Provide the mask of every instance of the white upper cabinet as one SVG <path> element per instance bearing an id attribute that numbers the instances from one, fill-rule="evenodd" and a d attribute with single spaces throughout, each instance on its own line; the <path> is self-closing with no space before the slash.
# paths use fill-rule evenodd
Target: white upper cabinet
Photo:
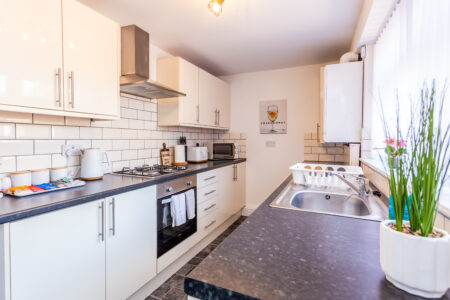
<path id="1" fill-rule="evenodd" d="M 119 82 L 119 25 L 80 3 L 73 0 L 63 0 L 63 29 L 64 71 L 64 85 L 65 89 L 64 104 L 67 110 L 85 113 L 114 116 L 119 114 Z"/>
<path id="2" fill-rule="evenodd" d="M 0 110 L 104 119 L 118 118 L 120 101 L 119 92 L 119 58 L 119 25 L 74 0 L 18 0 L 12 1 L 0 0 Z"/>
<path id="3" fill-rule="evenodd" d="M 191 126 L 199 124 L 199 68 L 179 57 L 168 58 L 159 59 L 157 65 L 157 77 L 158 81 L 174 89 L 186 94 L 186 97 L 178 97 L 158 100 L 158 124 L 164 126 L 179 126 L 177 125 Z"/>
<path id="4" fill-rule="evenodd" d="M 199 96 L 200 118 L 200 124 L 202 125 L 221 128 L 229 128 L 230 95 L 230 89 L 228 83 L 227 83 L 203 70 L 200 68 L 199 75 Z"/>
<path id="5" fill-rule="evenodd" d="M 58 110 L 62 110 L 62 95 L 61 76 L 63 60 L 62 55 L 61 0 L 44 0 L 40 1 L 28 0 L 0 0 L 0 104 Z"/>
<path id="6" fill-rule="evenodd" d="M 218 128 L 229 129 L 230 97 L 230 89 L 227 83 L 179 57 L 158 59 L 157 70 L 157 80 L 162 83 L 172 88 L 180 91 L 186 94 L 186 97 L 180 97 L 158 100 L 158 122 L 160 126 L 188 126 L 210 128 Z"/>
<path id="7" fill-rule="evenodd" d="M 346 143 L 353 142 L 360 142 L 361 137 L 362 115 L 362 106 L 363 62 L 360 61 L 356 62 L 352 62 L 325 66 L 321 71 L 320 111 L 319 137 L 322 143 L 333 142 L 342 142 Z"/>

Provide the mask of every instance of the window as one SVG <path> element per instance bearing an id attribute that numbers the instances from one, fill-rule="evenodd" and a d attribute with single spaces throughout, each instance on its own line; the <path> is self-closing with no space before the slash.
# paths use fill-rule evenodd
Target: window
<path id="1" fill-rule="evenodd" d="M 371 132 L 373 147 L 383 147 L 384 134 L 381 119 L 380 103 L 382 103 L 384 114 L 389 124 L 394 127 L 396 112 L 396 98 L 398 94 L 400 106 L 401 124 L 404 131 L 408 127 L 411 107 L 415 105 L 414 100 L 424 82 L 430 83 L 435 78 L 438 87 L 442 87 L 447 79 L 450 87 L 450 0 L 401 0 L 397 5 L 381 34 L 374 47 L 373 89 L 374 105 L 377 109 L 373 109 Z M 450 102 L 445 105 L 446 124 L 450 121 Z M 450 89 L 448 89 L 446 103 L 450 98 Z"/>

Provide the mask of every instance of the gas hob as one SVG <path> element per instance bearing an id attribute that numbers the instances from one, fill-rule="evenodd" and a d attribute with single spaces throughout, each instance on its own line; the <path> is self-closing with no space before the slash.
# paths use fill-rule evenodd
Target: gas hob
<path id="1" fill-rule="evenodd" d="M 130 176 L 143 177 L 148 177 L 152 178 L 168 174 L 175 173 L 186 170 L 186 166 L 165 166 L 156 164 L 151 166 L 146 164 L 133 168 L 125 167 L 120 171 L 113 172 L 113 174 L 120 175 Z"/>

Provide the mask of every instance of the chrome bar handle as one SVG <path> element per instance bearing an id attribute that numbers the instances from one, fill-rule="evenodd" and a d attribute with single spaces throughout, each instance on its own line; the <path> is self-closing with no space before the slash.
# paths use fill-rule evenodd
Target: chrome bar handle
<path id="1" fill-rule="evenodd" d="M 233 165 L 233 173 L 234 171 L 233 176 L 233 181 L 237 181 L 237 165 L 235 165 L 237 164 Z"/>
<path id="2" fill-rule="evenodd" d="M 218 113 L 218 118 L 217 125 L 220 126 L 220 110 L 216 111 L 218 112 L 217 115 Z"/>
<path id="3" fill-rule="evenodd" d="M 56 100 L 55 100 L 57 107 L 61 107 L 61 68 L 57 68 L 56 73 L 55 71 L 56 87 Z"/>
<path id="4" fill-rule="evenodd" d="M 211 209 L 216 206 L 216 203 L 212 204 L 208 207 L 203 209 L 205 210 L 203 211 L 209 211 L 207 210 Z"/>
<path id="5" fill-rule="evenodd" d="M 73 109 L 74 107 L 74 73 L 73 71 L 69 71 L 68 73 L 69 89 L 69 104 Z"/>
<path id="6" fill-rule="evenodd" d="M 215 119 L 214 124 L 217 125 L 217 109 L 214 111 L 215 115 Z"/>
<path id="7" fill-rule="evenodd" d="M 115 204 L 115 198 L 113 197 L 110 203 L 112 218 L 110 230 L 111 231 L 113 236 L 115 235 Z"/>
<path id="8" fill-rule="evenodd" d="M 102 200 L 99 206 L 100 211 L 101 209 L 101 229 L 98 235 L 100 236 L 102 241 L 104 241 L 104 218 L 105 220 L 104 211 L 104 203 Z"/>
<path id="9" fill-rule="evenodd" d="M 215 223 L 216 223 L 216 220 L 214 220 L 210 222 L 210 223 L 203 228 L 207 229 Z"/>
<path id="10" fill-rule="evenodd" d="M 204 181 L 206 181 L 216 178 L 216 176 L 210 176 L 212 177 L 205 178 Z"/>
<path id="11" fill-rule="evenodd" d="M 207 196 L 217 191 L 215 190 L 211 190 L 210 192 L 204 193 L 204 196 Z"/>

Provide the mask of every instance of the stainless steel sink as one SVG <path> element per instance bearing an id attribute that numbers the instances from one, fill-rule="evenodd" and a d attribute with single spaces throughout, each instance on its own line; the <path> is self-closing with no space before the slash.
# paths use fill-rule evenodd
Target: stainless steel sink
<path id="1" fill-rule="evenodd" d="M 350 217 L 377 220 L 383 220 L 387 218 L 387 209 L 381 201 L 370 193 L 363 199 L 349 187 L 337 187 L 319 186 L 297 185 L 291 182 L 270 205 L 272 207 L 291 209 L 316 213 L 329 214 Z"/>

